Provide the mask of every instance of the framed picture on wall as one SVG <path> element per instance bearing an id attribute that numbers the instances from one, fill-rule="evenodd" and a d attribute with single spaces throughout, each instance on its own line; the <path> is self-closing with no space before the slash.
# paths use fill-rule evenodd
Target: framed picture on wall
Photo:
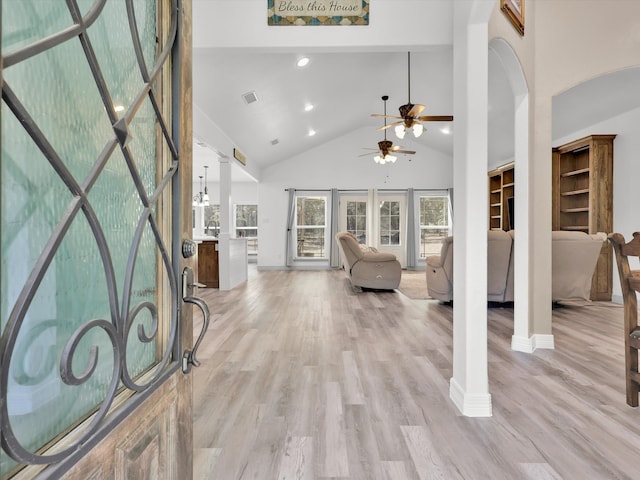
<path id="1" fill-rule="evenodd" d="M 500 5 L 502 10 L 521 36 L 524 35 L 524 7 L 525 0 L 501 0 Z"/>

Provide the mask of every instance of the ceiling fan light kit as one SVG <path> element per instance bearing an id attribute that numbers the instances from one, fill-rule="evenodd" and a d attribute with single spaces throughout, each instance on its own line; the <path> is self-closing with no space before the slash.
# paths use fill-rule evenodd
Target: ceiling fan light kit
<path id="1" fill-rule="evenodd" d="M 382 164 L 382 165 L 386 163 L 395 163 L 397 159 L 398 158 L 392 155 L 388 154 L 384 156 L 376 155 L 374 158 L 375 163 Z"/>
<path id="2" fill-rule="evenodd" d="M 415 154 L 416 151 L 404 150 L 399 146 L 393 146 L 393 142 L 387 139 L 386 134 L 386 117 L 387 119 L 386 110 L 386 102 L 389 97 L 385 95 L 381 97 L 384 103 L 384 115 L 380 115 L 374 114 L 373 116 L 383 116 L 385 125 L 382 129 L 385 133 L 384 140 L 378 142 L 378 151 L 379 153 L 374 156 L 374 162 L 378 164 L 395 163 L 397 157 L 390 154 L 391 152 L 396 153 Z"/>
<path id="3" fill-rule="evenodd" d="M 399 107 L 400 116 L 391 116 L 386 115 L 386 102 L 385 105 L 385 115 L 372 114 L 377 117 L 383 116 L 385 119 L 385 125 L 377 130 L 386 130 L 387 128 L 394 127 L 395 134 L 399 139 L 403 139 L 407 131 L 411 129 L 415 138 L 420 137 L 424 131 L 424 127 L 421 122 L 432 121 L 452 121 L 454 116 L 419 116 L 426 107 L 421 104 L 412 104 L 410 97 L 410 82 L 411 78 L 410 63 L 410 52 L 408 52 L 408 99 L 407 103 Z M 397 120 L 387 126 L 386 118 L 392 118 Z"/>

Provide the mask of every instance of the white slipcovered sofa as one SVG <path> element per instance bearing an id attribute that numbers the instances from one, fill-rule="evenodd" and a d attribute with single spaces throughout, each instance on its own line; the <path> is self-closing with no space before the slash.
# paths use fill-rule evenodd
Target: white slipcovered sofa
<path id="1" fill-rule="evenodd" d="M 401 278 L 401 266 L 394 254 L 379 252 L 374 248 L 361 245 L 353 234 L 344 231 L 336 233 L 336 240 L 338 244 L 345 272 L 354 287 L 389 290 L 398 288 Z"/>
<path id="2" fill-rule="evenodd" d="M 576 231 L 553 231 L 552 236 L 552 302 L 589 301 L 592 278 L 601 249 L 606 239 L 606 234 L 601 232 L 592 235 Z M 490 230 L 488 234 L 487 300 L 497 302 L 509 302 L 514 300 L 514 256 L 513 251 L 514 231 Z M 431 256 L 426 258 L 426 273 L 428 294 L 434 298 L 446 302 L 453 301 L 453 237 L 446 237 L 439 256 Z"/>

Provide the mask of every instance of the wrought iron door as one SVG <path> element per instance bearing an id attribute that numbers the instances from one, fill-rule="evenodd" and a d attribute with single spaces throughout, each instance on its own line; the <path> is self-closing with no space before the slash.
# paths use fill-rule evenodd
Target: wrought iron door
<path id="1" fill-rule="evenodd" d="M 59 476 L 104 439 L 124 419 L 132 416 L 143 401 L 180 373 L 182 358 L 180 317 L 182 309 L 180 232 L 181 226 L 179 134 L 180 125 L 176 117 L 180 58 L 176 55 L 183 2 L 173 0 L 6 0 L 2 2 L 2 94 L 0 183 L 1 187 L 0 368 L 1 478 L 9 477 L 25 467 L 42 476 Z M 169 465 L 162 476 L 168 478 L 182 474 Z"/>

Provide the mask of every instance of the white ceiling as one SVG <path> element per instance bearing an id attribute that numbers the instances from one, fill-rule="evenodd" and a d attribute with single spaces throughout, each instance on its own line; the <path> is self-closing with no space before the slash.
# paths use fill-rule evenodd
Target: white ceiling
<path id="1" fill-rule="evenodd" d="M 248 160 L 262 169 L 318 146 L 339 136 L 348 135 L 354 146 L 354 152 L 363 153 L 362 147 L 373 147 L 370 135 L 363 137 L 361 133 L 366 126 L 382 141 L 384 134 L 375 130 L 384 124 L 382 119 L 370 117 L 372 113 L 383 113 L 382 95 L 388 95 L 387 114 L 397 115 L 397 108 L 408 101 L 407 51 L 313 53 L 308 67 L 300 68 L 294 65 L 302 53 L 269 53 L 232 49 L 195 48 L 193 54 L 193 82 L 194 104 L 219 127 Z M 553 104 L 553 138 L 558 138 L 628 110 L 640 107 L 640 67 L 594 79 L 555 97 Z M 453 64 L 451 46 L 442 46 L 411 52 L 411 102 L 426 104 L 425 115 L 453 115 Z M 500 62 L 491 54 L 489 60 L 489 164 L 495 166 L 513 159 L 513 96 Z M 453 135 L 445 135 L 439 130 L 448 123 L 433 123 L 416 143 L 452 155 Z M 217 181 L 217 155 L 210 149 L 198 145 L 194 143 L 194 179 L 203 174 L 203 165 L 209 165 L 209 181 Z M 233 181 L 256 181 L 234 164 Z M 258 101 L 247 105 L 242 96 L 254 91 Z M 389 129 L 388 136 L 395 144 L 403 145 Z M 315 105 L 312 111 L 304 112 L 307 102 Z M 307 136 L 310 128 L 317 132 L 315 136 Z M 451 125 L 455 134 L 455 120 Z"/>
<path id="2" fill-rule="evenodd" d="M 383 95 L 388 95 L 387 110 L 388 115 L 398 115 L 398 107 L 408 101 L 408 52 L 317 53 L 310 56 L 311 62 L 304 69 L 295 66 L 299 55 L 292 53 L 257 53 L 210 49 L 195 49 L 193 60 L 194 102 L 214 123 L 218 125 L 251 162 L 264 168 L 366 126 L 374 132 L 385 123 L 383 119 L 371 117 L 371 113 L 384 113 Z M 452 88 L 452 47 L 440 47 L 411 54 L 411 101 L 427 105 L 422 115 L 451 115 L 453 107 Z M 418 142 L 450 155 L 452 151 L 452 135 L 443 134 L 440 129 L 451 125 L 451 121 L 430 123 Z M 360 140 L 355 136 L 356 148 L 377 146 L 369 138 Z M 241 96 L 248 92 L 255 92 L 257 101 L 248 105 Z M 388 136 L 395 144 L 403 145 L 389 129 Z M 306 103 L 314 104 L 313 110 L 305 112 Z M 383 140 L 384 132 L 377 132 L 377 140 Z M 315 136 L 308 136 L 309 129 L 317 131 Z"/>

